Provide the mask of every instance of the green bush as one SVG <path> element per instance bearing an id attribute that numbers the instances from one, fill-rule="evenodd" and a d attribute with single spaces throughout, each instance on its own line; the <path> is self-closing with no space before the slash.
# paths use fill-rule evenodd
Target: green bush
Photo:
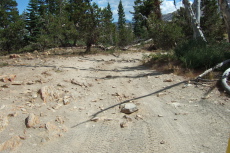
<path id="1" fill-rule="evenodd" d="M 176 58 L 173 53 L 169 51 L 170 52 L 160 53 L 154 53 L 147 55 L 148 54 L 143 54 L 142 61 L 144 64 L 150 63 L 149 64 L 156 62 L 166 62 L 166 63 L 170 61 L 175 60 Z"/>
<path id="2" fill-rule="evenodd" d="M 155 16 L 153 15 L 152 14 L 148 20 L 149 36 L 153 39 L 154 45 L 155 45 L 159 48 L 166 49 L 171 49 L 175 47 L 177 43 L 183 40 L 184 36 L 182 32 L 182 28 L 178 26 L 178 25 L 174 23 L 157 20 Z"/>
<path id="3" fill-rule="evenodd" d="M 222 43 L 211 42 L 207 43 L 201 40 L 202 39 L 199 39 L 195 40 L 190 40 L 182 44 L 177 46 L 174 51 L 177 58 L 182 61 L 184 65 L 188 68 L 194 68 L 192 69 L 201 68 L 208 68 L 212 67 L 221 62 L 225 60 L 230 58 L 230 53 L 229 48 L 230 50 L 230 44 L 228 43 L 220 42 Z"/>

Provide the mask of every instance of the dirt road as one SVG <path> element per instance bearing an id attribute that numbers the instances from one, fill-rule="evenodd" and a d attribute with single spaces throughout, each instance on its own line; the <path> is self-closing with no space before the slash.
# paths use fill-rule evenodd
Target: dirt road
<path id="1" fill-rule="evenodd" d="M 38 58 L 32 60 L 28 60 L 22 57 L 15 59 L 6 60 L 15 66 L 0 67 L 0 77 L 9 79 L 0 83 L 0 128 L 0 150 L 7 152 L 26 153 L 135 153 L 225 153 L 230 130 L 230 98 L 220 93 L 216 88 L 211 90 L 211 88 L 204 85 L 199 85 L 189 84 L 185 78 L 171 74 L 164 74 L 147 68 L 141 65 L 142 53 L 128 53 L 117 56 L 111 55 L 91 55 L 75 57 L 50 57 L 43 59 Z M 139 110 L 129 115 L 120 112 L 119 104 L 131 102 L 137 105 Z M 31 112 L 35 115 L 39 121 L 35 123 L 31 128 L 27 128 L 25 124 L 25 120 Z M 44 89 L 46 93 L 43 99 L 40 97 L 41 89 Z M 10 79 L 11 75 L 16 75 L 15 78 Z"/>

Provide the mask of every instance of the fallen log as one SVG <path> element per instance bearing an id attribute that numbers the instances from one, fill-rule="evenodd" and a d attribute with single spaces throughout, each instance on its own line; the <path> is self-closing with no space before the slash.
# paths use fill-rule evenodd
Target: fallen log
<path id="1" fill-rule="evenodd" d="M 196 76 L 196 80 L 198 80 L 202 77 L 216 69 L 219 68 L 228 63 L 230 63 L 230 59 L 226 60 L 209 69 L 205 71 L 205 72 L 201 74 L 197 77 Z"/>
<path id="2" fill-rule="evenodd" d="M 230 68 L 228 68 L 223 74 L 221 80 L 222 85 L 224 89 L 225 89 L 228 94 L 230 94 L 230 85 L 228 83 L 228 79 L 230 76 Z M 201 74 L 197 77 L 195 79 L 198 83 L 199 79 L 200 81 L 202 77 L 218 68 L 219 68 L 228 63 L 230 63 L 230 59 L 229 59 L 227 60 L 226 60 L 209 69 L 205 71 L 205 72 Z"/>
<path id="3" fill-rule="evenodd" d="M 228 83 L 228 79 L 230 76 L 230 68 L 228 68 L 223 74 L 221 80 L 223 87 L 226 91 L 229 95 L 230 93 L 230 87 Z"/>
<path id="4" fill-rule="evenodd" d="M 123 48 L 121 49 L 123 50 L 127 50 L 132 47 L 140 46 L 141 44 L 145 44 L 151 42 L 152 40 L 153 39 L 148 39 L 148 40 L 135 44 L 126 46 Z"/>

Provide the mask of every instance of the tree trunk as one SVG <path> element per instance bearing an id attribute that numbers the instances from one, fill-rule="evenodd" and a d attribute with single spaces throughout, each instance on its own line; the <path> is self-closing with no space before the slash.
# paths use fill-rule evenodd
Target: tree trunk
<path id="1" fill-rule="evenodd" d="M 200 12 L 201 7 L 200 6 L 201 0 L 194 0 L 193 4 L 192 5 L 193 12 L 195 12 L 195 16 L 198 24 L 200 27 L 200 23 L 201 11 Z"/>
<path id="2" fill-rule="evenodd" d="M 90 53 L 91 49 L 92 43 L 87 43 L 86 45 L 86 49 L 85 53 Z"/>
<path id="3" fill-rule="evenodd" d="M 194 39 L 196 39 L 200 37 L 206 42 L 206 40 L 204 36 L 203 32 L 202 32 L 198 22 L 197 23 L 197 19 L 188 0 L 183 0 L 183 3 L 185 7 L 185 9 L 188 13 L 192 20 L 193 33 Z M 197 9 L 198 12 L 197 16 L 198 14 L 198 18 L 200 18 L 200 9 Z M 197 4 L 198 2 L 200 0 L 197 0 Z"/>
<path id="4" fill-rule="evenodd" d="M 230 38 L 229 40 L 230 36 L 230 9 L 228 5 L 228 1 L 226 0 L 219 0 L 219 3 L 221 11 L 223 15 L 227 30 L 228 37 L 228 41 L 230 42 Z"/>

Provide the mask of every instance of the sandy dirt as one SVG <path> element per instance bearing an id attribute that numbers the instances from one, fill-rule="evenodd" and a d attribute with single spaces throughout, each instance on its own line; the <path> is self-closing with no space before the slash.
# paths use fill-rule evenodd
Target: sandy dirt
<path id="1" fill-rule="evenodd" d="M 0 68 L 0 152 L 31 153 L 132 153 L 225 153 L 229 136 L 230 128 L 230 98 L 226 95 L 221 94 L 218 89 L 209 87 L 208 84 L 198 85 L 188 83 L 186 78 L 172 74 L 166 74 L 152 70 L 141 65 L 142 53 L 125 53 L 118 55 L 90 55 L 71 57 L 56 56 L 52 57 L 28 59 L 25 55 L 19 58 L 3 59 L 11 65 Z M 129 102 L 135 103 L 139 110 L 131 114 L 125 114 L 120 112 L 120 104 Z M 32 112 L 35 117 L 31 119 L 32 124 L 30 128 L 26 127 L 25 120 Z"/>

